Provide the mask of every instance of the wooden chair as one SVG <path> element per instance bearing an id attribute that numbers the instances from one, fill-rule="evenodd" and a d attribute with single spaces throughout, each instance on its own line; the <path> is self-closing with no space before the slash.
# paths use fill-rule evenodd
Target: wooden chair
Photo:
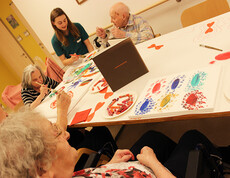
<path id="1" fill-rule="evenodd" d="M 208 19 L 222 14 L 230 11 L 229 6 L 227 0 L 207 0 L 203 2 L 194 6 L 183 11 L 181 17 L 181 22 L 183 27 L 189 26 L 196 23 L 203 21 Z"/>

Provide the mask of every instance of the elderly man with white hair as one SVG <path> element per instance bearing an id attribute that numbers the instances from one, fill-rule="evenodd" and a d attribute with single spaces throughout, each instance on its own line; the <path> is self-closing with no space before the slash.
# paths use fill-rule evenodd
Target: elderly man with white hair
<path id="1" fill-rule="evenodd" d="M 96 35 L 104 42 L 102 43 L 106 43 L 109 38 L 110 34 L 113 38 L 121 39 L 122 38 L 130 37 L 135 45 L 136 44 L 137 44 L 148 40 L 154 38 L 154 35 L 151 26 L 141 17 L 136 15 L 130 14 L 129 8 L 123 3 L 122 2 L 118 2 L 111 7 L 110 12 L 111 21 L 114 25 L 114 26 L 111 31 L 107 31 L 102 28 L 97 27 L 96 31 Z"/>

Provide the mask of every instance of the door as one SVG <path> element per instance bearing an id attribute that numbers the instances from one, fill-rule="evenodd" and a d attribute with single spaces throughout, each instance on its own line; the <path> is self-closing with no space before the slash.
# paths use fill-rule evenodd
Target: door
<path id="1" fill-rule="evenodd" d="M 30 26 L 26 20 L 18 9 L 12 1 L 10 4 L 10 6 L 13 10 L 17 16 L 21 21 L 26 28 L 32 36 L 39 46 L 46 56 L 51 59 L 55 61 L 52 56 L 46 48 L 42 42 L 37 35 Z"/>
<path id="2" fill-rule="evenodd" d="M 26 52 L 11 33 L 5 25 L 1 19 L 0 20 L 0 39 L 1 43 L 0 48 L 0 53 L 3 58 L 5 63 L 9 65 L 8 66 L 12 68 L 13 72 L 14 70 L 16 74 L 21 80 L 24 68 L 28 65 L 33 63 L 32 59 L 28 56 Z"/>

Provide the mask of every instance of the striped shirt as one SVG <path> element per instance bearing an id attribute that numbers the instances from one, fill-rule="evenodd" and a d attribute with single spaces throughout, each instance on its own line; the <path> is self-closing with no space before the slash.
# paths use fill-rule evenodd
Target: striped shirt
<path id="1" fill-rule="evenodd" d="M 32 104 L 40 94 L 41 93 L 36 91 L 32 88 L 23 88 L 21 91 L 21 93 L 22 99 L 25 105 Z M 56 88 L 56 87 L 59 83 L 56 81 L 48 77 L 46 77 L 44 84 L 48 86 L 48 88 L 52 88 L 52 89 Z"/>

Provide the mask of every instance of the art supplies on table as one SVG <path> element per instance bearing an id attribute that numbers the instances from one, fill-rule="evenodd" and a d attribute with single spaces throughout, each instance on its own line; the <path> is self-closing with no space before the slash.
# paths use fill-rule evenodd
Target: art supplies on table
<path id="1" fill-rule="evenodd" d="M 148 72 L 148 70 L 145 64 L 133 43 L 130 38 L 128 38 L 124 40 L 99 52 L 93 59 L 93 60 L 97 66 L 101 73 L 108 83 L 113 92 L 117 91 L 119 89 Z"/>
<path id="2" fill-rule="evenodd" d="M 215 104 L 216 95 L 220 76 L 221 72 L 221 66 L 217 65 L 210 66 L 194 70 L 154 79 L 150 79 L 147 83 L 138 100 L 132 110 L 129 118 L 147 118 L 162 117 L 178 115 L 189 114 L 193 114 L 203 112 L 208 112 L 213 111 Z"/>
<path id="3" fill-rule="evenodd" d="M 48 88 L 48 90 L 50 90 L 52 92 L 57 93 L 57 91 L 51 88 Z M 38 82 L 35 82 L 39 85 L 41 86 L 44 85 Z"/>
<path id="4" fill-rule="evenodd" d="M 114 118 L 119 116 L 125 113 L 132 108 L 135 103 L 137 99 L 137 96 L 135 92 L 131 92 L 130 90 L 130 92 L 120 93 L 115 94 L 112 98 L 105 103 L 106 108 L 104 112 L 104 117 L 107 118 Z"/>
<path id="5" fill-rule="evenodd" d="M 89 90 L 90 86 L 100 77 L 99 72 L 97 68 L 93 63 L 93 61 L 89 62 L 91 63 L 86 63 L 83 65 L 78 67 L 74 70 L 70 72 L 68 77 L 70 76 L 72 77 L 70 81 L 68 82 L 62 82 L 56 87 L 54 91 L 57 91 L 57 93 L 61 91 L 65 91 L 71 98 L 71 103 L 68 112 L 69 113 Z M 54 119 L 54 121 L 57 117 L 57 102 L 55 92 L 51 92 L 48 97 L 45 98 L 39 106 L 34 109 L 38 112 L 40 112 L 44 115 L 50 120 Z"/>
<path id="6" fill-rule="evenodd" d="M 84 63 L 78 66 L 77 67 L 73 66 L 68 70 L 69 71 L 65 73 L 63 77 L 63 81 L 64 83 L 68 83 L 78 79 L 79 78 L 88 76 L 93 75 L 94 75 L 99 72 L 98 68 L 96 66 L 93 61 L 89 61 L 89 62 Z"/>
<path id="7" fill-rule="evenodd" d="M 95 84 L 94 82 L 90 88 L 90 92 L 92 93 L 96 93 L 106 88 L 107 86 L 108 88 L 108 84 L 104 77 L 101 77 L 99 80 L 95 81 Z"/>
<path id="8" fill-rule="evenodd" d="M 83 62 L 87 62 L 93 59 L 93 57 L 97 54 L 98 50 L 95 50 L 91 52 L 83 59 Z"/>

